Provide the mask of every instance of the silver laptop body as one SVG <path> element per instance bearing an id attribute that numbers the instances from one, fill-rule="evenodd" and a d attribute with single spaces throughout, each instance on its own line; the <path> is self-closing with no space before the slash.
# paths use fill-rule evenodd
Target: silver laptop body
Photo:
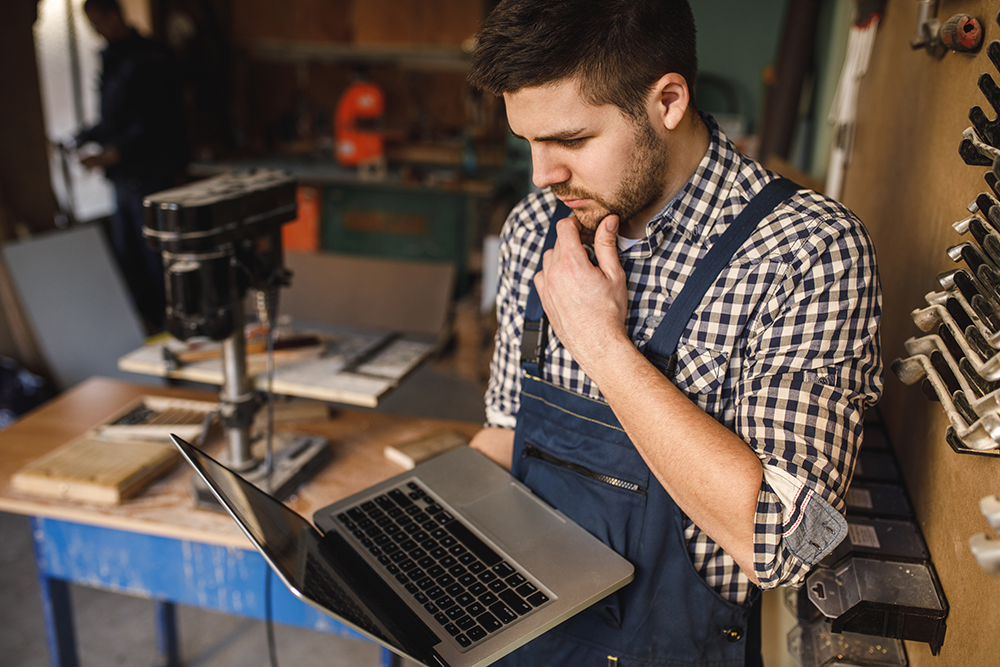
<path id="1" fill-rule="evenodd" d="M 314 513 L 314 525 L 183 440 L 172 436 L 181 452 L 203 478 L 285 585 L 299 598 L 400 655 L 427 666 L 468 667 L 488 665 L 633 580 L 633 565 L 594 537 L 543 502 L 501 468 L 470 447 L 460 447 Z"/>

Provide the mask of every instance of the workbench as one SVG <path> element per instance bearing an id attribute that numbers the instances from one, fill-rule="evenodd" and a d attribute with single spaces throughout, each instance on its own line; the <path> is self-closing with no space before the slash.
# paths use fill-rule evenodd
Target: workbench
<path id="1" fill-rule="evenodd" d="M 196 508 L 191 495 L 192 469 L 181 464 L 136 497 L 116 506 L 97 506 L 31 496 L 13 490 L 9 480 L 24 465 L 98 425 L 141 396 L 150 395 L 212 401 L 216 397 L 205 392 L 132 384 L 105 378 L 91 378 L 35 410 L 0 433 L 0 510 L 30 516 L 52 667 L 76 667 L 78 663 L 68 587 L 71 582 L 110 591 L 152 599 L 156 609 L 159 664 L 172 666 L 180 664 L 174 607 L 177 603 L 264 620 L 266 565 L 228 514 Z M 402 471 L 382 455 L 385 445 L 401 444 L 446 429 L 472 436 L 480 424 L 414 418 L 341 409 L 328 419 L 292 424 L 293 430 L 328 437 L 333 454 L 331 462 L 286 504 L 308 519 L 318 509 Z M 273 621 L 364 640 L 359 634 L 295 598 L 276 577 L 271 577 Z M 395 655 L 383 648 L 382 665 L 399 664 Z"/>

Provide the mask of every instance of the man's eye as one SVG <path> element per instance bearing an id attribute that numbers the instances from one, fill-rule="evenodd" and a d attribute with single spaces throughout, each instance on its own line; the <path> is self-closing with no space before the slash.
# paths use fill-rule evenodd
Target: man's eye
<path id="1" fill-rule="evenodd" d="M 570 148 L 576 148 L 582 146 L 585 141 L 585 138 L 576 138 L 570 139 L 561 140 L 560 143 L 563 147 Z"/>

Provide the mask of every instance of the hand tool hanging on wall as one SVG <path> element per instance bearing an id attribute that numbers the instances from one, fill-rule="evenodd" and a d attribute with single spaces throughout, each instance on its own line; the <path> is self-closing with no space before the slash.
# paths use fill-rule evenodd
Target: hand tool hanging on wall
<path id="1" fill-rule="evenodd" d="M 983 110 L 979 106 L 975 106 L 970 109 L 969 118 L 979 138 L 986 143 L 995 148 L 1000 148 L 1000 117 L 992 121 L 988 120 Z M 1000 88 L 988 73 L 983 73 L 980 77 L 978 83 L 979 88 L 990 104 L 996 114 L 1000 114 Z M 1000 69 L 1000 42 L 994 41 L 987 46 L 987 55 L 994 66 Z"/>
<path id="2" fill-rule="evenodd" d="M 911 49 L 925 48 L 932 56 L 941 56 L 946 49 L 958 52 L 975 52 L 981 44 L 983 31 L 980 23 L 976 18 L 966 14 L 956 14 L 942 24 L 937 18 L 938 0 L 918 0 L 919 7 L 916 32 L 910 41 Z"/>
<path id="3" fill-rule="evenodd" d="M 809 69 L 813 61 L 812 57 L 815 47 L 817 26 L 822 2 L 818 0 L 801 0 L 788 3 L 773 83 L 767 86 L 765 93 L 765 110 L 762 120 L 760 147 L 760 157 L 763 162 L 769 157 L 788 158 L 801 104 L 803 86 Z"/>
<path id="4" fill-rule="evenodd" d="M 846 58 L 827 121 L 834 125 L 834 139 L 829 162 L 825 193 L 833 199 L 840 199 L 845 172 L 850 160 L 853 147 L 854 131 L 860 83 L 867 70 L 873 48 L 879 22 L 884 10 L 885 1 L 866 0 L 857 3 L 856 14 L 850 30 Z"/>
<path id="5" fill-rule="evenodd" d="M 968 113 L 971 124 L 963 133 L 958 153 L 967 165 L 992 167 L 983 175 L 990 192 L 982 192 L 966 209 L 972 214 L 953 224 L 955 231 L 970 238 L 947 249 L 948 256 L 962 266 L 937 276 L 942 290 L 926 294 L 927 307 L 914 310 L 911 315 L 917 327 L 928 335 L 905 341 L 907 357 L 895 360 L 891 368 L 904 384 L 921 384 L 929 398 L 938 400 L 948 416 L 950 424 L 946 437 L 950 446 L 958 452 L 1000 456 L 1000 201 L 1000 87 L 988 72 L 979 76 L 978 87 L 995 112 L 992 121 L 978 105 Z M 921 3 L 921 24 L 913 46 L 926 46 L 919 40 L 939 30 L 932 25 L 936 3 Z M 975 33 L 968 22 L 953 18 L 937 34 L 948 32 L 948 39 L 958 39 L 953 30 Z M 995 69 L 1000 70 L 1000 42 L 992 41 L 985 50 Z"/>

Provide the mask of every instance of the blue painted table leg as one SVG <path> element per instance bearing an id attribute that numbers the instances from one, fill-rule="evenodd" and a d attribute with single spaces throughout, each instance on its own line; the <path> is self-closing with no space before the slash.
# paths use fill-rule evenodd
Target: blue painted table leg
<path id="1" fill-rule="evenodd" d="M 237 548 L 216 546 L 51 519 L 33 518 L 32 523 L 38 572 L 53 667 L 78 667 L 69 597 L 68 582 L 151 599 L 154 603 L 158 656 L 162 667 L 176 667 L 180 664 L 176 603 L 262 620 L 266 617 L 260 587 L 267 565 L 258 553 Z M 361 639 L 361 635 L 303 603 L 272 578 L 274 621 L 282 624 Z M 402 661 L 389 650 L 381 650 L 379 657 L 380 667 L 401 667 Z"/>
<path id="2" fill-rule="evenodd" d="M 47 576 L 45 564 L 43 547 L 38 538 L 41 529 L 36 518 L 32 518 L 32 530 L 35 543 L 36 563 L 51 666 L 54 667 L 78 667 L 79 663 L 76 648 L 68 582 Z"/>
<path id="3" fill-rule="evenodd" d="M 380 655 L 380 667 L 402 667 L 402 662 L 400 657 L 389 649 L 382 647 Z"/>
<path id="4" fill-rule="evenodd" d="M 157 637 L 157 656 L 156 667 L 180 667 L 180 661 L 176 614 L 176 605 L 170 601 L 153 600 L 156 619 Z"/>

